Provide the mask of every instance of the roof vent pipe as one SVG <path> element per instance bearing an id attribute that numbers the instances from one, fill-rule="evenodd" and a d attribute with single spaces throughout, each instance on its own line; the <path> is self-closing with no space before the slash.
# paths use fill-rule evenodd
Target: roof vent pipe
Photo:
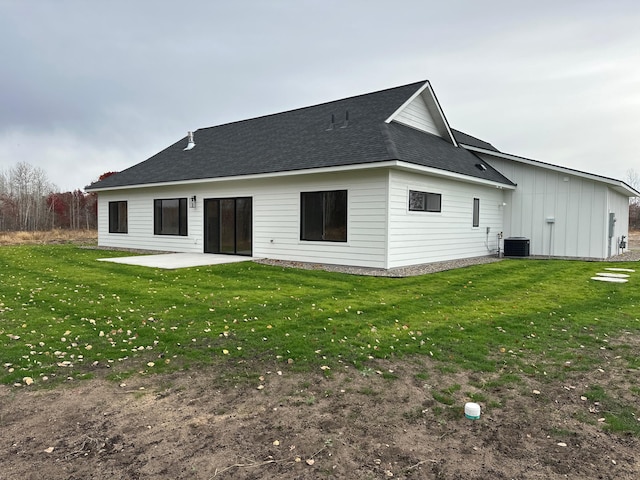
<path id="1" fill-rule="evenodd" d="M 331 118 L 329 126 L 326 130 L 329 131 L 334 129 L 335 119 L 335 115 L 333 114 L 331 114 Z"/>
<path id="2" fill-rule="evenodd" d="M 346 110 L 344 123 L 343 124 L 340 128 L 346 128 L 348 126 L 349 122 L 349 112 L 350 111 Z"/>
<path id="3" fill-rule="evenodd" d="M 185 151 L 193 149 L 195 147 L 194 136 L 193 132 L 189 131 L 188 134 L 188 141 L 187 145 L 183 150 Z"/>

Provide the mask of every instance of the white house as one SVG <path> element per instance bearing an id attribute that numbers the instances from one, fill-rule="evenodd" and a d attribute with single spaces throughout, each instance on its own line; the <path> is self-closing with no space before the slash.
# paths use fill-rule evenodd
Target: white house
<path id="1" fill-rule="evenodd" d="M 640 195 L 624 182 L 500 152 L 492 145 L 451 128 L 428 81 L 408 85 L 262 117 L 197 130 L 142 163 L 88 186 L 86 190 L 98 192 L 99 246 L 171 251 L 249 255 L 262 258 L 386 268 L 494 254 L 506 247 L 507 253 L 604 259 L 617 253 L 623 236 L 628 236 L 628 198 Z"/>

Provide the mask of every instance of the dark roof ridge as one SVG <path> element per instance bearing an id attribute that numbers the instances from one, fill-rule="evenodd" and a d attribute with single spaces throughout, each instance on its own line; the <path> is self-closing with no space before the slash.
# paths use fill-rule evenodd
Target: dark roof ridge
<path id="1" fill-rule="evenodd" d="M 217 128 L 251 121 L 268 118 L 295 112 L 327 105 L 334 103 L 347 101 L 363 97 L 382 93 L 398 89 L 414 86 L 418 87 L 428 82 L 428 80 L 424 80 L 370 92 L 322 102 L 316 104 L 293 108 L 291 109 L 269 114 L 259 115 L 255 117 L 248 118 L 199 128 L 195 131 Z"/>

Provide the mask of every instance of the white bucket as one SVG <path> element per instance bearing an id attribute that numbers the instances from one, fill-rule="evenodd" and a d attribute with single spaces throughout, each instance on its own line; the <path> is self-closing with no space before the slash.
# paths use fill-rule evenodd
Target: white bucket
<path id="1" fill-rule="evenodd" d="M 479 404 L 470 402 L 465 404 L 464 410 L 465 412 L 465 416 L 467 419 L 476 420 L 480 419 L 481 411 Z"/>

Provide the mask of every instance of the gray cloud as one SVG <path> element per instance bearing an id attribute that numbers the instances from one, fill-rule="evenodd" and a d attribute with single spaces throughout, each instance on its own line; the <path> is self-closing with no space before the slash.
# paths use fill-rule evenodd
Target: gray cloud
<path id="1" fill-rule="evenodd" d="M 0 5 L 0 57 L 3 61 L 0 89 L 0 170 L 23 160 L 42 168 L 61 189 L 81 188 L 105 171 L 123 169 L 147 158 L 193 129 L 267 114 L 429 78 L 452 125 L 512 153 L 619 178 L 630 168 L 639 169 L 635 137 L 640 129 L 640 55 L 639 6 L 630 1 L 541 1 L 528 5 L 504 1 L 473 2 L 387 1 L 245 1 L 229 2 L 188 1 L 96 1 L 62 0 L 54 2 L 5 2 Z"/>

